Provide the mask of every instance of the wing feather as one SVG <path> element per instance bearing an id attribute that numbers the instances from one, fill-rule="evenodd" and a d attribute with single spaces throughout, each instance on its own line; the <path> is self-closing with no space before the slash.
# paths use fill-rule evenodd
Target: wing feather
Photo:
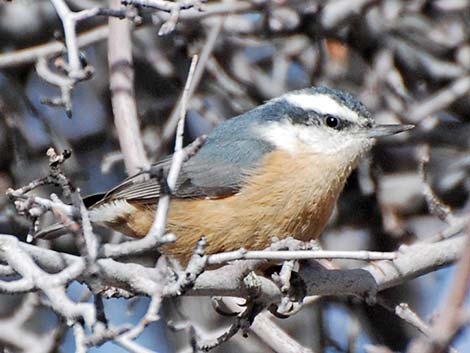
<path id="1" fill-rule="evenodd" d="M 222 135 L 216 133 L 209 137 L 199 151 L 193 156 L 183 163 L 173 195 L 180 198 L 217 198 L 229 196 L 238 192 L 242 186 L 245 176 L 258 165 L 264 155 L 273 150 L 273 146 L 267 142 L 254 137 L 248 136 L 241 140 L 234 140 L 232 136 Z M 108 192 L 102 199 L 95 203 L 93 207 L 113 200 L 122 199 L 133 201 L 156 202 L 161 192 L 160 182 L 155 178 L 151 178 L 141 174 L 129 178 Z M 163 175 L 167 175 L 171 162 L 171 156 L 157 163 L 154 167 L 162 167 Z"/>

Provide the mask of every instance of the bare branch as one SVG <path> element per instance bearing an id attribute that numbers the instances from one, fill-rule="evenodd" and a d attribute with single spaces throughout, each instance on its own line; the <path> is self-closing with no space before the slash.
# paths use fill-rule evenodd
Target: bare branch
<path id="1" fill-rule="evenodd" d="M 110 76 L 109 80 L 115 125 L 117 130 L 122 153 L 123 153 L 127 171 L 129 175 L 135 174 L 140 170 L 147 167 L 148 163 L 141 137 L 136 103 L 134 93 L 134 75 L 132 55 L 131 33 L 131 29 L 129 21 L 110 17 L 109 21 L 108 56 L 108 61 Z M 112 0 L 111 9 L 120 9 L 121 7 L 119 0 Z"/>
<path id="2" fill-rule="evenodd" d="M 65 50 L 64 44 L 60 41 L 56 41 L 44 44 L 7 53 L 0 53 L 0 69 L 33 63 L 41 58 L 52 57 L 59 55 Z M 82 33 L 77 36 L 77 45 L 79 48 L 88 46 L 95 43 L 103 40 L 107 38 L 109 31 L 108 26 L 100 26 Z"/>

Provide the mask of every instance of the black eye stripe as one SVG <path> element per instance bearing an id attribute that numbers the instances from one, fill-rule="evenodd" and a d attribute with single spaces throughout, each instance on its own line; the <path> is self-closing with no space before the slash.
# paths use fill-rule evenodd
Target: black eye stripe
<path id="1" fill-rule="evenodd" d="M 296 107 L 290 107 L 292 108 L 285 112 L 285 113 L 293 124 L 306 125 L 306 126 L 321 125 L 321 115 L 314 111 L 309 111 Z"/>
<path id="2" fill-rule="evenodd" d="M 282 110 L 286 117 L 294 124 L 309 126 L 320 126 L 322 125 L 332 129 L 339 130 L 350 126 L 355 124 L 347 119 L 343 119 L 335 115 L 331 114 L 324 114 L 320 112 L 313 110 L 307 110 L 296 106 L 290 105 L 288 110 L 284 107 L 278 106 L 279 109 Z M 337 123 L 333 124 L 333 119 Z"/>

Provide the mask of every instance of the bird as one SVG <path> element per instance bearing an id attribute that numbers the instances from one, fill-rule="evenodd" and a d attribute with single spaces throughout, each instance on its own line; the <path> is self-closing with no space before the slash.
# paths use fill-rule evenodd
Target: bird
<path id="1" fill-rule="evenodd" d="M 269 246 L 273 238 L 293 237 L 302 241 L 317 240 L 327 224 L 339 196 L 350 174 L 379 138 L 410 130 L 414 125 L 399 124 L 378 126 L 364 105 L 352 95 L 342 90 L 321 86 L 289 92 L 240 115 L 224 121 L 211 131 L 198 151 L 183 163 L 175 186 L 171 193 L 171 200 L 167 222 L 167 231 L 176 235 L 176 241 L 162 246 L 160 252 L 177 258 L 183 264 L 187 263 L 197 242 L 203 235 L 206 239 L 205 254 L 235 250 L 240 248 L 259 250 Z M 162 193 L 162 182 L 154 178 L 131 177 L 107 192 L 84 199 L 91 221 L 114 229 L 134 238 L 145 237 L 153 222 L 159 197 Z M 155 164 L 166 174 L 169 169 L 171 158 L 167 158 Z"/>

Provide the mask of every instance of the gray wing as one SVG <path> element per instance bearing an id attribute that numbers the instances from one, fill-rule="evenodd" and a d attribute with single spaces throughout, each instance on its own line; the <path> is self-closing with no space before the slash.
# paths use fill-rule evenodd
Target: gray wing
<path id="1" fill-rule="evenodd" d="M 262 157 L 273 149 L 271 145 L 261 140 L 252 138 L 252 139 L 217 141 L 212 141 L 208 140 L 198 153 L 184 164 L 174 192 L 175 195 L 179 197 L 202 198 L 207 197 L 224 197 L 238 192 L 242 186 L 244 177 L 261 162 Z"/>
<path id="2" fill-rule="evenodd" d="M 182 198 L 216 198 L 229 196 L 239 191 L 242 186 L 244 175 L 258 165 L 264 155 L 272 150 L 273 146 L 266 142 L 255 138 L 248 138 L 241 140 L 236 140 L 232 138 L 222 139 L 228 137 L 215 134 L 214 138 L 209 137 L 197 153 L 183 164 L 173 195 Z M 94 196 L 94 202 L 89 202 L 94 206 L 114 200 L 125 199 L 129 201 L 154 202 L 160 195 L 160 182 L 155 178 L 142 179 L 142 174 L 129 178 L 105 194 L 96 203 L 97 195 Z M 163 175 L 167 175 L 171 162 L 171 156 L 153 166 L 162 169 Z"/>

